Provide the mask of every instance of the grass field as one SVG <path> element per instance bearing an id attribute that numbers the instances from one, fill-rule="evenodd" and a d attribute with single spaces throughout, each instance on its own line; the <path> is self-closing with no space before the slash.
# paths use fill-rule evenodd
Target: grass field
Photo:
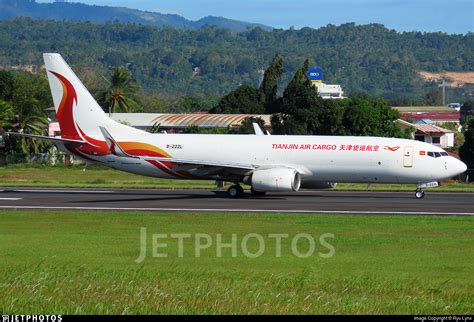
<path id="1" fill-rule="evenodd" d="M 402 113 L 405 112 L 456 112 L 456 110 L 452 108 L 445 106 L 405 106 L 401 107 L 392 107 Z"/>
<path id="2" fill-rule="evenodd" d="M 116 313 L 120 314 L 143 313 L 199 314 L 242 313 L 390 314 L 472 314 L 474 307 L 474 218 L 467 217 L 363 216 L 342 216 L 265 214 L 168 213 L 57 212 L 1 211 L 0 216 L 0 310 L 2 314 L 55 313 Z M 148 257 L 139 265 L 135 261 L 140 252 L 140 227 L 146 227 L 151 245 L 151 234 L 190 233 L 222 234 L 224 241 L 230 242 L 232 234 L 237 234 L 238 242 L 249 232 L 264 235 L 265 251 L 259 258 L 246 258 L 238 246 L 237 257 L 231 257 L 231 249 L 224 249 L 222 258 L 216 257 L 216 247 L 206 248 L 198 259 L 194 254 L 194 239 L 184 240 L 184 257 L 178 257 L 178 243 L 167 239 L 169 258 Z M 292 255 L 289 239 L 300 233 L 308 233 L 316 238 L 324 233 L 333 233 L 335 238 L 326 240 L 336 248 L 332 258 L 321 258 L 317 253 L 328 251 L 316 241 L 316 253 L 306 259 Z M 290 238 L 282 241 L 281 257 L 276 257 L 275 241 L 266 237 L 272 233 L 287 233 Z M 248 244 L 251 251 L 258 249 L 257 239 L 250 239 Z M 302 251 L 309 245 L 303 242 L 300 246 Z M 151 253 L 152 245 L 146 248 Z"/>
<path id="3" fill-rule="evenodd" d="M 65 167 L 14 165 L 0 168 L 0 187 L 52 187 L 93 188 L 153 188 L 176 189 L 198 188 L 201 189 L 216 189 L 215 182 L 211 181 L 185 180 L 172 180 L 147 177 L 131 174 L 107 168 L 93 167 L 82 167 L 78 166 L 70 167 Z M 377 190 L 400 191 L 414 191 L 415 185 L 373 185 L 369 186 L 366 184 L 338 184 L 336 190 Z M 430 191 L 469 192 L 474 192 L 474 184 L 468 184 L 460 182 L 450 181 L 437 188 L 430 188 Z"/>

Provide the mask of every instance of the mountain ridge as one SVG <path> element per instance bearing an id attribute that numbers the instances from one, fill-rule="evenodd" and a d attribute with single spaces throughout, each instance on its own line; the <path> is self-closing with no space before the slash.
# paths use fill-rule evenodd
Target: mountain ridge
<path id="1" fill-rule="evenodd" d="M 193 21 L 176 14 L 165 14 L 157 12 L 145 11 L 123 7 L 89 5 L 77 2 L 68 2 L 38 3 L 34 0 L 0 0 L 0 20 L 4 20 L 19 17 L 29 17 L 35 19 L 46 19 L 62 21 L 87 21 L 101 23 L 113 21 L 117 21 L 123 23 L 133 23 L 160 27 L 167 26 L 178 28 L 193 29 L 198 29 L 206 25 L 210 25 L 235 31 L 243 31 L 257 27 L 261 28 L 268 31 L 274 28 L 261 24 L 253 23 L 214 16 L 209 16 Z"/>

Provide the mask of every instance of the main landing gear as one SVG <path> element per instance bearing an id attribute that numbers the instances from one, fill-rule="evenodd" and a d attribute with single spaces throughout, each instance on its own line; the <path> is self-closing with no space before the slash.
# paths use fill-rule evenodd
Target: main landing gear
<path id="1" fill-rule="evenodd" d="M 238 184 L 234 185 L 233 185 L 228 188 L 227 193 L 228 197 L 233 198 L 238 198 L 242 196 L 244 192 L 244 189 Z M 263 196 L 267 193 L 265 192 L 257 191 L 252 188 L 251 189 L 250 191 L 252 196 L 257 196 L 255 197 Z"/>
<path id="2" fill-rule="evenodd" d="M 238 198 L 243 195 L 244 191 L 244 190 L 241 186 L 237 184 L 237 185 L 230 186 L 227 191 L 227 195 L 231 198 Z"/>
<path id="3" fill-rule="evenodd" d="M 423 189 L 419 188 L 418 188 L 415 193 L 415 197 L 418 199 L 422 199 L 424 197 L 425 193 Z"/>

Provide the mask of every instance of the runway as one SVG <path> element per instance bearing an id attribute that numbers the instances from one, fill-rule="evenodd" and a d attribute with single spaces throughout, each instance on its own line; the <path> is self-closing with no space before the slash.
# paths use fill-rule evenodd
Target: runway
<path id="1" fill-rule="evenodd" d="M 439 193 L 427 191 L 424 199 L 416 200 L 413 192 L 376 192 L 372 191 L 362 192 L 334 191 L 303 191 L 295 193 L 271 193 L 263 197 L 254 197 L 247 193 L 240 199 L 228 199 L 225 191 L 187 190 L 153 190 L 147 189 L 137 190 L 87 189 L 43 189 L 21 188 L 0 188 L 0 209 L 41 209 L 74 210 L 131 211 L 197 211 L 244 212 L 302 213 L 343 214 L 371 214 L 418 215 L 445 215 L 474 216 L 474 193 Z"/>

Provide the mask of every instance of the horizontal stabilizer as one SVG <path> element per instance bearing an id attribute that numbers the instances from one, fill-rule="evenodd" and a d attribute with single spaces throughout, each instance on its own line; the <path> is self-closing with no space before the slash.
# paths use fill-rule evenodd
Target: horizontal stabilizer
<path id="1" fill-rule="evenodd" d="M 66 143 L 70 143 L 83 144 L 88 142 L 81 140 L 79 140 L 62 138 L 56 137 L 44 136 L 40 135 L 28 134 L 13 132 L 6 132 L 7 135 L 9 135 L 25 137 L 29 138 L 46 140 L 54 142 Z"/>

